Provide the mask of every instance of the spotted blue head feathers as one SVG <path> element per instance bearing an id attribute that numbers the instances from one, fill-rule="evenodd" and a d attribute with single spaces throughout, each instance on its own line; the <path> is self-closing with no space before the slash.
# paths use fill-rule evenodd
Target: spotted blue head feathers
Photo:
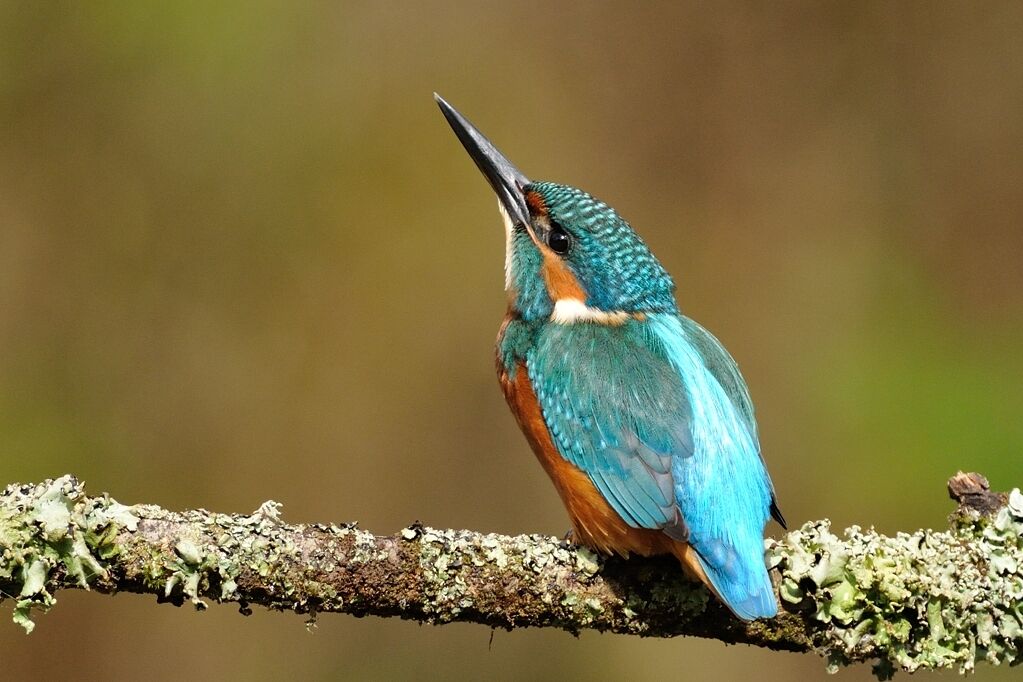
<path id="1" fill-rule="evenodd" d="M 535 182 L 526 187 L 527 197 L 534 193 L 537 199 L 529 203 L 533 211 L 533 230 L 562 261 L 575 277 L 586 294 L 586 305 L 605 312 L 672 312 L 676 310 L 673 281 L 639 236 L 613 208 L 579 189 L 549 182 Z"/>

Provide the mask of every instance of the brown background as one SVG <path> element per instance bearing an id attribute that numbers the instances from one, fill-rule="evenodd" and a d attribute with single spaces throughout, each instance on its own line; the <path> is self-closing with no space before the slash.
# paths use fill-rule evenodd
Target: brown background
<path id="1" fill-rule="evenodd" d="M 436 89 L 473 119 L 529 176 L 577 184 L 617 207 L 641 232 L 677 280 L 682 309 L 718 334 L 741 363 L 758 407 L 763 446 L 790 522 L 823 517 L 892 530 L 945 524 L 944 482 L 958 467 L 984 471 L 1000 489 L 1023 483 L 1023 10 L 1019 3 L 708 3 L 559 5 L 528 2 L 387 5 L 260 3 L 3 3 L 0 14 L 0 481 L 33 481 L 71 471 L 122 501 L 243 512 L 276 498 L 290 521 L 354 520 L 389 533 L 410 522 L 505 532 L 564 532 L 567 518 L 503 405 L 492 372 L 492 341 L 503 312 L 503 238 L 492 195 L 436 110 L 430 94 Z M 139 597 L 65 593 L 30 637 L 0 620 L 0 664 L 7 679 L 104 678 L 112 680 L 477 678 L 810 679 L 824 676 L 820 660 L 693 640 L 662 641 L 542 631 L 497 632 L 474 626 L 423 627 L 403 622 L 326 616 L 310 634 L 297 616 L 257 612 L 246 620 L 224 606 L 199 615 Z M 977 679 L 1013 679 L 1018 672 L 984 670 Z M 870 679 L 862 667 L 835 679 Z"/>

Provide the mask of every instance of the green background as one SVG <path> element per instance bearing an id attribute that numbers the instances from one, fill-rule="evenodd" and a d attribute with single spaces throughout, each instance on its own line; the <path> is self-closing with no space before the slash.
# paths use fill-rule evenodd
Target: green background
<path id="1" fill-rule="evenodd" d="M 502 229 L 491 193 L 430 99 L 435 89 L 476 122 L 529 176 L 576 184 L 615 206 L 639 230 L 677 281 L 680 307 L 719 336 L 739 361 L 758 407 L 763 447 L 790 523 L 824 517 L 891 530 L 945 525 L 945 480 L 959 468 L 984 472 L 999 490 L 1023 484 L 1023 10 L 1019 3 L 769 3 L 561 4 L 525 2 L 444 4 L 4 2 L 0 15 L 0 482 L 36 481 L 70 471 L 122 501 L 246 512 L 270 497 L 283 503 L 288 522 L 359 520 L 365 528 L 388 534 L 416 519 L 438 527 L 561 534 L 569 526 L 560 502 L 507 412 L 493 375 L 492 343 L 504 311 Z M 451 678 L 808 679 L 824 676 L 821 660 L 696 640 L 661 641 L 549 631 L 496 632 L 468 624 L 431 628 L 398 621 L 323 615 L 311 634 L 300 616 L 216 607 L 202 614 L 137 597 L 66 592 L 29 638 L 0 613 L 0 665 L 5 679 L 50 679 L 74 668 L 82 680 Z M 982 670 L 977 679 L 1014 679 L 1019 672 Z M 837 680 L 870 679 L 862 667 L 839 673 Z"/>

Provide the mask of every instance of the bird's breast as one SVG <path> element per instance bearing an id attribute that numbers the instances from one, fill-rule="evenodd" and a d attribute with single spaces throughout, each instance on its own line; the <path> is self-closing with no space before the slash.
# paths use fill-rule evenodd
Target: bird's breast
<path id="1" fill-rule="evenodd" d="M 534 453 L 554 484 L 569 514 L 577 541 L 606 553 L 651 555 L 673 553 L 672 540 L 660 531 L 634 528 L 625 523 L 607 502 L 585 473 L 561 455 L 552 439 L 534 390 L 530 381 L 524 359 L 515 359 L 513 365 L 508 366 L 505 354 L 501 351 L 510 324 L 507 320 L 498 341 L 497 369 L 500 383 L 507 402 Z"/>

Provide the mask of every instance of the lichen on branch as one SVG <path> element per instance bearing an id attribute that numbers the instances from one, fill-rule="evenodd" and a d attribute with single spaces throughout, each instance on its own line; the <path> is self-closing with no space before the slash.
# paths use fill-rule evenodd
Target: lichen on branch
<path id="1" fill-rule="evenodd" d="M 1008 497 L 1008 502 L 989 515 L 961 506 L 948 531 L 918 531 L 889 537 L 853 526 L 841 538 L 832 533 L 827 522 L 809 523 L 787 535 L 780 543 L 769 542 L 769 562 L 781 570 L 780 596 L 786 608 L 824 626 L 816 632 L 815 645 L 827 657 L 830 670 L 854 661 L 876 659 L 875 672 L 884 680 L 898 670 L 957 668 L 962 672 L 972 671 L 976 662 L 1019 664 L 1023 650 L 1023 580 L 1021 542 L 1023 534 L 1023 497 L 1017 488 Z"/>
<path id="2" fill-rule="evenodd" d="M 949 490 L 960 503 L 949 530 L 885 536 L 855 526 L 836 536 L 827 520 L 810 522 L 766 546 L 783 611 L 775 619 L 744 623 L 735 619 L 698 585 L 685 579 L 674 560 L 605 558 L 546 535 L 509 536 L 427 528 L 416 523 L 391 536 L 377 536 L 350 524 L 285 524 L 278 504 L 269 501 L 250 515 L 228 515 L 199 510 L 175 513 L 152 505 L 124 506 L 106 495 L 89 497 L 79 481 L 70 475 L 36 485 L 10 485 L 0 496 L 0 597 L 14 599 L 14 620 L 31 632 L 34 614 L 53 607 L 57 590 L 68 588 L 144 593 L 178 605 L 234 602 L 244 614 L 254 605 L 312 615 L 328 612 L 398 617 L 436 624 L 459 621 L 504 628 L 555 627 L 575 633 L 587 629 L 644 636 L 692 635 L 783 650 L 819 653 L 831 668 L 859 661 L 874 661 L 879 676 L 925 668 L 972 669 L 977 661 L 1013 664 L 1023 658 L 1023 497 L 1017 489 L 1006 496 L 990 492 L 982 476 L 962 473 L 950 482 Z"/>

